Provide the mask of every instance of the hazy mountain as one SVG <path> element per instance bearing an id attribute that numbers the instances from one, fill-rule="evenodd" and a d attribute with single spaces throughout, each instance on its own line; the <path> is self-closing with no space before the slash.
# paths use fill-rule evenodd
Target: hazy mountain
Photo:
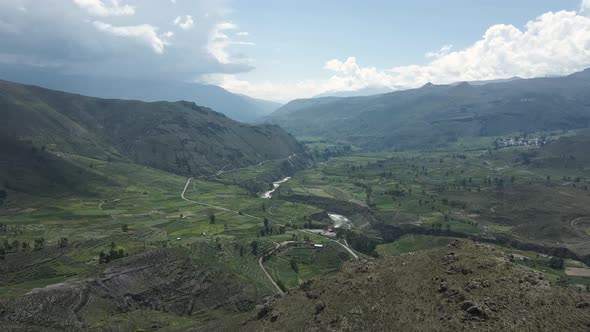
<path id="1" fill-rule="evenodd" d="M 190 102 L 144 102 L 132 100 L 102 99 L 55 91 L 33 86 L 28 86 L 0 80 L 0 114 L 3 120 L 0 124 L 0 132 L 7 136 L 30 144 L 35 149 L 40 150 L 44 147 L 54 153 L 71 153 L 92 158 L 125 160 L 180 174 L 200 174 L 216 170 L 229 163 L 235 166 L 253 164 L 265 159 L 277 159 L 296 153 L 304 154 L 304 147 L 277 125 L 253 125 L 240 123 L 208 108 L 202 107 Z"/>
<path id="2" fill-rule="evenodd" d="M 349 97 L 366 96 L 387 93 L 391 92 L 394 90 L 384 86 L 379 87 L 368 87 L 363 89 L 352 91 L 337 91 L 325 92 L 314 97 L 314 98 L 325 97 Z"/>
<path id="3" fill-rule="evenodd" d="M 583 128 L 590 126 L 590 69 L 565 77 L 511 80 L 507 82 L 474 85 L 464 82 L 457 85 L 439 85 L 427 84 L 421 88 L 365 97 L 296 100 L 287 104 L 272 114 L 270 121 L 280 125 L 296 135 L 322 137 L 348 141 L 359 146 L 372 149 L 404 147 L 426 147 L 454 141 L 461 137 L 500 135 L 524 131 L 528 132 L 544 130 Z"/>
<path id="4" fill-rule="evenodd" d="M 516 76 L 509 78 L 505 79 L 485 80 L 472 81 L 468 81 L 466 82 L 473 86 L 484 85 L 492 83 L 501 83 L 514 81 L 518 80 L 522 80 L 522 78 Z M 458 85 L 464 82 L 457 82 L 450 85 Z"/>
<path id="5" fill-rule="evenodd" d="M 156 81 L 144 80 L 103 78 L 69 75 L 59 75 L 52 71 L 45 71 L 41 69 L 25 68 L 0 65 L 0 79 L 40 86 L 51 89 L 103 98 L 132 99 L 147 101 L 173 101 L 185 100 L 194 102 L 222 113 L 235 120 L 246 122 L 251 122 L 276 110 L 281 104 L 269 101 L 257 99 L 232 93 L 218 86 L 194 83 L 187 83 L 168 81 Z"/>

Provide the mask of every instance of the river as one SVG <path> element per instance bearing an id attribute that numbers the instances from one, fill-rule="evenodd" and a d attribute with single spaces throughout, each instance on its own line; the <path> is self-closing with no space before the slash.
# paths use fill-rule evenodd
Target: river
<path id="1" fill-rule="evenodd" d="M 281 184 L 286 182 L 292 178 L 288 177 L 285 177 L 284 179 L 274 182 L 273 183 L 273 189 L 264 193 L 261 197 L 262 198 L 268 199 L 272 198 L 272 194 L 279 188 Z"/>

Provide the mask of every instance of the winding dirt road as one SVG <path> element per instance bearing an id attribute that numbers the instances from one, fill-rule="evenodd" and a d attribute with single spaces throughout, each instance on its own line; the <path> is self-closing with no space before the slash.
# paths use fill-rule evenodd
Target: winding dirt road
<path id="1" fill-rule="evenodd" d="M 281 243 L 276 243 L 276 244 L 275 248 L 266 254 L 259 257 L 259 258 L 258 262 L 260 267 L 263 271 L 266 276 L 275 288 L 279 294 L 284 295 L 284 293 L 282 290 L 274 280 L 264 266 L 264 259 L 272 254 L 281 247 L 287 245 L 291 243 L 297 243 L 294 241 L 285 241 Z"/>
<path id="2" fill-rule="evenodd" d="M 205 203 L 194 201 L 186 198 L 185 196 L 186 190 L 187 190 L 190 183 L 193 178 L 194 177 L 189 177 L 191 178 L 188 178 L 184 188 L 180 195 L 182 199 L 188 202 L 199 205 L 212 208 L 223 211 L 230 212 L 242 215 L 248 217 L 263 220 L 263 218 L 257 217 L 252 215 L 237 211 L 218 206 L 213 205 Z"/>
<path id="3" fill-rule="evenodd" d="M 189 177 L 180 195 L 183 200 L 191 203 L 223 211 L 230 212 L 259 220 L 263 220 L 265 218 L 258 217 L 226 208 L 192 200 L 185 197 L 186 192 L 190 183 L 195 178 Z M 264 160 L 255 165 L 226 171 L 224 170 L 232 164 L 227 164 L 214 174 L 204 177 L 207 178 L 212 178 L 227 173 L 249 169 L 263 165 L 265 162 L 269 162 L 287 160 L 294 167 L 290 160 L 297 155 L 293 154 L 285 158 L 270 160 Z M 284 295 L 284 293 L 265 268 L 263 264 L 264 258 L 270 255 L 282 246 L 294 241 L 286 241 L 279 244 L 267 254 L 259 257 L 259 266 L 280 295 Z"/>
<path id="4" fill-rule="evenodd" d="M 314 233 L 307 230 L 303 230 L 303 232 L 310 234 L 322 236 L 330 240 L 331 241 L 336 243 L 342 247 L 350 253 L 355 259 L 359 259 L 359 256 L 349 247 L 347 243 L 345 244 L 343 244 L 340 242 L 328 237 Z"/>

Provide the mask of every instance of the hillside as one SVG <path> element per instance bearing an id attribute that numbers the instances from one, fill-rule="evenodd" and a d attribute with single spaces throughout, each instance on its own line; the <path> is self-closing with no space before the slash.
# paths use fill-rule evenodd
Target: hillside
<path id="1" fill-rule="evenodd" d="M 159 81 L 124 79 L 114 79 L 78 76 L 72 75 L 57 75 L 53 72 L 49 73 L 36 69 L 0 65 L 1 79 L 27 84 L 36 85 L 51 89 L 104 98 L 127 99 L 134 99 L 151 102 L 156 101 L 171 101 L 186 100 L 215 110 L 235 120 L 247 122 L 252 122 L 259 118 L 267 115 L 279 108 L 282 104 L 232 93 L 218 86 L 205 84 Z"/>
<path id="2" fill-rule="evenodd" d="M 291 136 L 276 125 L 250 125 L 237 122 L 207 108 L 188 102 L 155 102 L 149 103 L 132 100 L 113 100 L 94 98 L 8 82 L 0 80 L 0 115 L 3 120 L 0 124 L 0 130 L 5 136 L 19 139 L 38 149 L 42 149 L 55 154 L 68 153 L 96 159 L 128 161 L 183 175 L 202 175 L 211 173 L 231 163 L 233 167 L 248 166 L 262 161 L 283 158 L 293 154 L 305 155 L 304 147 Z"/>
<path id="3" fill-rule="evenodd" d="M 270 121 L 282 126 L 298 137 L 320 137 L 336 140 L 344 140 L 361 147 L 373 150 L 415 147 L 430 147 L 443 146 L 464 137 L 470 137 L 504 135 L 516 132 L 533 132 L 547 130 L 585 128 L 590 125 L 590 69 L 566 77 L 513 80 L 476 86 L 465 82 L 457 85 L 439 85 L 427 84 L 422 88 L 364 97 L 300 100 L 292 101 L 273 113 Z"/>
<path id="4" fill-rule="evenodd" d="M 540 273 L 517 264 L 512 258 L 492 246 L 455 241 L 441 249 L 415 252 L 399 256 L 367 261 L 348 262 L 340 273 L 314 279 L 289 292 L 285 297 L 261 305 L 244 327 L 248 331 L 274 330 L 287 331 L 329 331 L 383 331 L 387 330 L 418 331 L 587 331 L 590 326 L 590 294 L 554 284 Z"/>

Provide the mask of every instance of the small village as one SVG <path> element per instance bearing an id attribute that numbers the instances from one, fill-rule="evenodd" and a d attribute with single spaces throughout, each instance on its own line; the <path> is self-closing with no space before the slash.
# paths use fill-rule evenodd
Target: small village
<path id="1" fill-rule="evenodd" d="M 494 148 L 502 148 L 519 146 L 528 147 L 541 147 L 552 141 L 553 141 L 557 138 L 549 136 L 533 137 L 520 136 L 518 137 L 513 137 L 499 138 L 494 141 Z"/>

